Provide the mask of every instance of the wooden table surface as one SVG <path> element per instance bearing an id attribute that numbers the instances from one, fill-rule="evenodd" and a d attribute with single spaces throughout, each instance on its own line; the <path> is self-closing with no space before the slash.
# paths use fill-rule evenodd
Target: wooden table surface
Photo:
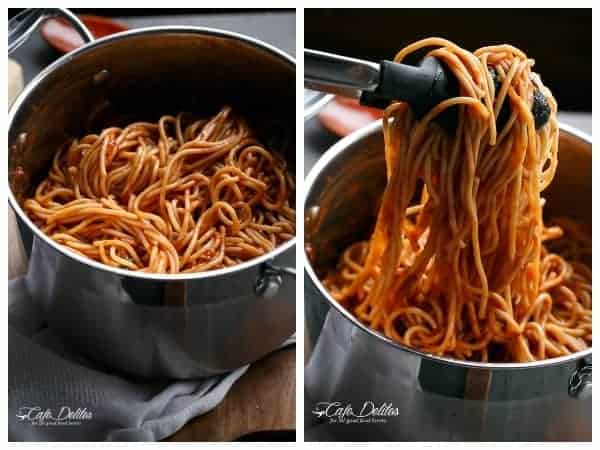
<path id="1" fill-rule="evenodd" d="M 295 349 L 284 349 L 275 352 L 250 367 L 248 371 L 232 388 L 222 403 L 212 411 L 191 421 L 168 440 L 173 441 L 230 441 L 252 433 L 267 432 L 261 434 L 261 439 L 268 439 L 271 432 L 295 430 L 295 401 L 296 397 L 295 382 Z"/>

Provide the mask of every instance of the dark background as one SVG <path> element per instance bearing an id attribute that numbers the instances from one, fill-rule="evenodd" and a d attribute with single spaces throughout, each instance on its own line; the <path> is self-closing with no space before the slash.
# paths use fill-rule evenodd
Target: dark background
<path id="1" fill-rule="evenodd" d="M 420 39 L 433 36 L 446 38 L 471 51 L 483 46 L 506 43 L 519 47 L 536 62 L 534 70 L 542 75 L 543 81 L 552 91 L 562 110 L 592 111 L 592 9 L 377 9 L 305 9 L 305 47 L 371 60 L 392 59 L 397 52 L 406 45 Z"/>

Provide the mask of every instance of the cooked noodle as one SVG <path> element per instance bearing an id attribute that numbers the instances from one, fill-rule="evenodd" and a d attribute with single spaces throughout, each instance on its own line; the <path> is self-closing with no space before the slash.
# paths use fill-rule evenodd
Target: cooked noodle
<path id="1" fill-rule="evenodd" d="M 592 346 L 591 280 L 591 240 L 575 223 L 563 219 L 547 229 L 542 222 L 542 191 L 551 183 L 557 166 L 558 134 L 555 99 L 536 74 L 530 72 L 534 62 L 518 49 L 507 45 L 484 47 L 472 54 L 445 40 L 434 38 L 416 42 L 399 52 L 394 60 L 399 63 L 412 53 L 425 48 L 447 66 L 460 82 L 460 96 L 440 103 L 420 120 L 415 119 L 406 103 L 396 101 L 386 109 L 383 120 L 387 182 L 374 230 L 369 241 L 355 243 L 343 252 L 337 267 L 322 280 L 332 296 L 370 327 L 381 332 L 396 342 L 434 354 L 476 361 L 527 362 L 566 355 Z M 536 87 L 546 97 L 552 110 L 548 123 L 536 131 L 531 108 Z M 454 133 L 445 133 L 433 119 L 449 107 L 458 109 L 458 126 Z M 504 101 L 510 104 L 510 115 L 503 126 L 497 129 L 496 122 Z M 493 67 L 502 82 L 497 92 L 487 67 Z M 421 198 L 415 206 L 411 200 L 416 194 Z"/>
<path id="2" fill-rule="evenodd" d="M 283 159 L 257 141 L 245 120 L 235 115 L 229 107 L 225 107 L 210 119 L 186 120 L 186 115 L 164 116 L 156 123 L 137 122 L 123 128 L 106 128 L 98 135 L 88 135 L 57 152 L 48 176 L 37 188 L 33 197 L 24 201 L 24 209 L 41 230 L 57 242 L 82 255 L 110 266 L 144 272 L 173 273 L 206 271 L 234 265 L 269 252 L 295 235 L 294 180 Z"/>

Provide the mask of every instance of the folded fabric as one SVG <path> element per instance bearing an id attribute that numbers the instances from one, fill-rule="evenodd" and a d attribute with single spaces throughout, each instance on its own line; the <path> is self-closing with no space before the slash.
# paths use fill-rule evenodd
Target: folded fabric
<path id="1" fill-rule="evenodd" d="M 226 374 L 197 380 L 175 381 L 140 381 L 111 371 L 77 353 L 45 327 L 39 307 L 29 296 L 23 280 L 9 281 L 9 349 L 8 424 L 9 440 L 15 441 L 154 441 L 166 438 L 174 433 L 192 418 L 210 411 L 220 403 L 233 385 L 248 370 L 249 364 Z M 293 335 L 282 347 L 296 342 Z"/>

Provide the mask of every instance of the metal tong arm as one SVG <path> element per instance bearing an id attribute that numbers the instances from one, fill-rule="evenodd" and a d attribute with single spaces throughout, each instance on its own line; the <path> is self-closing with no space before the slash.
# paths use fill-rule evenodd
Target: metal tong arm
<path id="1" fill-rule="evenodd" d="M 430 56 L 426 57 L 416 66 L 384 60 L 378 63 L 361 60 L 309 49 L 304 49 L 305 65 L 305 86 L 314 90 L 359 99 L 361 104 L 382 109 L 386 108 L 392 100 L 396 100 L 408 102 L 416 116 L 420 119 L 436 105 L 445 100 L 459 95 L 459 84 L 454 74 L 443 65 L 437 58 Z M 536 88 L 532 109 L 536 130 L 547 124 L 551 111 L 548 101 L 540 91 Z M 456 109 L 449 109 L 435 119 L 447 130 L 455 130 L 457 123 Z M 505 101 L 497 121 L 497 127 L 502 128 L 510 115 L 509 102 Z"/>
<path id="2" fill-rule="evenodd" d="M 306 87 L 317 91 L 326 92 L 353 98 L 360 98 L 363 91 L 372 92 L 377 88 L 380 78 L 380 64 L 314 50 L 304 49 L 304 78 Z"/>
<path id="3" fill-rule="evenodd" d="M 45 20 L 52 17 L 61 17 L 67 20 L 75 29 L 82 38 L 85 43 L 93 41 L 94 37 L 81 21 L 71 11 L 61 8 L 36 8 L 32 9 L 27 9 L 21 12 L 8 21 L 8 55 L 12 54 L 16 49 L 20 47 Z"/>
<path id="4" fill-rule="evenodd" d="M 304 49 L 305 86 L 311 89 L 359 99 L 361 104 L 384 109 L 393 100 L 408 101 L 419 117 L 423 115 L 439 102 L 458 94 L 458 90 L 453 76 L 445 70 L 436 58 L 428 57 L 422 60 L 418 67 L 385 60 L 377 63 L 308 49 Z"/>

